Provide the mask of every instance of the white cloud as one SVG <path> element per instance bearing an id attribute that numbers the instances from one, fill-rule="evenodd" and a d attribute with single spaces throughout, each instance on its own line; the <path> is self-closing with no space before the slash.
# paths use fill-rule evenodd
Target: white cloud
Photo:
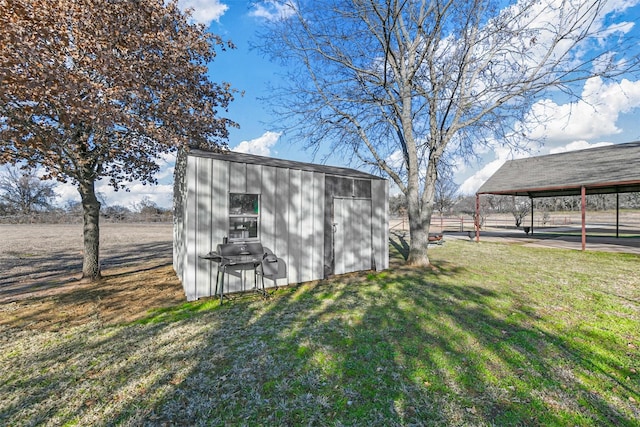
<path id="1" fill-rule="evenodd" d="M 530 136 L 535 139 L 545 139 L 548 144 L 561 143 L 583 139 L 587 140 L 617 134 L 623 132 L 616 123 L 621 113 L 626 113 L 640 107 L 640 81 L 633 82 L 626 79 L 621 81 L 608 84 L 604 83 L 600 77 L 594 77 L 585 82 L 580 100 L 572 103 L 558 104 L 550 99 L 541 100 L 534 104 L 528 116 L 528 120 L 532 129 Z"/>
<path id="2" fill-rule="evenodd" d="M 176 153 L 162 153 L 158 159 L 157 162 L 160 167 L 159 171 L 155 176 L 159 183 L 163 183 L 168 180 L 172 182 L 175 168 Z"/>
<path id="3" fill-rule="evenodd" d="M 114 191 L 107 181 L 101 181 L 96 184 L 96 191 L 100 193 L 105 199 L 107 206 L 118 205 L 133 209 L 144 199 L 148 199 L 157 205 L 164 208 L 171 208 L 173 201 L 173 184 L 144 185 L 139 182 L 134 182 L 128 185 L 129 192 L 122 190 Z"/>
<path id="4" fill-rule="evenodd" d="M 499 158 L 487 164 L 480 170 L 464 181 L 459 188 L 459 193 L 463 195 L 470 195 L 475 194 L 482 184 L 492 176 L 507 160 Z"/>
<path id="5" fill-rule="evenodd" d="M 404 155 L 402 151 L 398 149 L 398 150 L 395 151 L 385 159 L 385 162 L 393 169 L 399 170 L 403 167 L 405 162 Z"/>
<path id="6" fill-rule="evenodd" d="M 563 146 L 553 148 L 549 150 L 549 154 L 554 154 L 573 151 L 599 147 L 604 146 L 612 145 L 612 142 L 600 142 L 592 144 L 586 141 L 581 140 L 579 141 L 575 141 Z"/>
<path id="7" fill-rule="evenodd" d="M 175 166 L 175 153 L 162 153 L 157 161 L 160 168 L 155 177 L 158 181 L 158 185 L 144 185 L 138 181 L 130 183 L 125 183 L 126 187 L 129 191 L 122 190 L 116 191 L 109 184 L 108 179 L 100 180 L 95 183 L 95 187 L 98 197 L 108 206 L 118 205 L 133 209 L 137 205 L 146 197 L 160 207 L 167 208 L 171 208 L 173 201 L 173 177 Z M 70 202 L 80 202 L 80 197 L 76 185 L 69 183 L 56 183 L 54 190 L 57 196 L 56 203 L 59 206 L 64 207 Z"/>
<path id="8" fill-rule="evenodd" d="M 105 206 L 111 206 L 118 205 L 133 209 L 144 199 L 146 198 L 155 203 L 160 207 L 167 208 L 171 208 L 173 201 L 173 183 L 153 185 L 144 185 L 137 181 L 126 185 L 129 191 L 122 190 L 116 191 L 109 184 L 107 179 L 96 182 L 96 192 L 99 199 L 103 201 Z M 64 184 L 60 183 L 53 189 L 57 196 L 56 203 L 59 206 L 64 207 L 70 202 L 80 202 L 80 197 L 77 189 L 75 185 L 68 183 Z"/>
<path id="9" fill-rule="evenodd" d="M 55 187 L 54 186 L 54 191 L 57 196 L 56 203 L 57 204 L 63 207 L 70 201 L 80 201 L 80 196 L 78 190 L 76 186 L 70 183 L 57 183 Z"/>
<path id="10" fill-rule="evenodd" d="M 264 156 L 271 156 L 271 149 L 277 142 L 282 133 L 277 132 L 267 131 L 261 136 L 252 140 L 246 141 L 242 141 L 239 145 L 232 149 L 233 151 Z"/>
<path id="11" fill-rule="evenodd" d="M 528 156 L 528 154 L 522 153 L 515 153 L 507 147 L 495 147 L 494 152 L 495 156 L 493 160 L 486 164 L 478 171 L 463 182 L 459 188 L 459 192 L 464 195 L 468 195 L 475 194 L 482 184 L 496 172 L 508 159 L 519 158 Z"/>
<path id="12" fill-rule="evenodd" d="M 525 152 L 515 153 L 506 148 L 498 148 L 495 152 L 495 159 L 486 164 L 478 171 L 463 182 L 459 188 L 459 192 L 464 195 L 470 195 L 475 194 L 480 187 L 508 160 L 519 158 L 524 158 L 532 155 Z M 562 146 L 549 149 L 547 154 L 552 154 L 598 147 L 603 146 L 611 145 L 611 142 L 604 142 L 592 143 L 582 140 L 576 140 Z"/>
<path id="13" fill-rule="evenodd" d="M 295 13 L 296 7 L 293 1 L 288 1 L 284 3 L 276 1 L 269 1 L 271 0 L 258 3 L 254 5 L 253 9 L 250 13 L 250 16 L 261 18 L 271 21 L 274 21 L 280 19 L 285 19 L 291 16 Z"/>
<path id="14" fill-rule="evenodd" d="M 179 0 L 179 5 L 182 10 L 192 9 L 192 17 L 196 22 L 204 24 L 205 26 L 209 26 L 214 21 L 218 21 L 223 14 L 228 10 L 228 6 L 220 2 L 220 0 Z"/>

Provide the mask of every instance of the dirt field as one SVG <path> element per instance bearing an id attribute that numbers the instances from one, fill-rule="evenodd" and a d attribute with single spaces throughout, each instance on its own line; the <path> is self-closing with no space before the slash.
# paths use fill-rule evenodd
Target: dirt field
<path id="1" fill-rule="evenodd" d="M 80 280 L 82 263 L 82 225 L 0 225 L 0 325 L 53 329 L 95 320 L 106 323 L 131 321 L 144 317 L 149 309 L 176 304 L 185 301 L 181 285 L 172 269 L 172 224 L 101 224 L 101 264 L 104 278 L 96 283 L 87 283 Z"/>

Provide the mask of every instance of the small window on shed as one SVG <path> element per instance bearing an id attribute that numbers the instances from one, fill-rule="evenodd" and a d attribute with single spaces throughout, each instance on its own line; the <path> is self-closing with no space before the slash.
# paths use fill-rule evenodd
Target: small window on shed
<path id="1" fill-rule="evenodd" d="M 230 193 L 229 229 L 228 236 L 230 241 L 257 240 L 259 235 L 259 225 L 260 203 L 259 194 L 248 194 Z"/>
<path id="2" fill-rule="evenodd" d="M 361 198 L 371 199 L 371 180 L 364 180 L 354 179 L 354 197 Z"/>

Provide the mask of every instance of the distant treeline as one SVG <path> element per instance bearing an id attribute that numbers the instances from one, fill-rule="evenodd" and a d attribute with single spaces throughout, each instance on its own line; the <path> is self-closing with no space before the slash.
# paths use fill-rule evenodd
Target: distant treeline
<path id="1" fill-rule="evenodd" d="M 69 203 L 65 208 L 55 207 L 24 213 L 18 211 L 0 203 L 0 223 L 9 224 L 40 223 L 50 223 L 54 224 L 63 223 L 70 224 L 83 222 L 83 213 L 81 203 Z M 101 208 L 101 222 L 172 222 L 172 210 L 160 207 L 147 200 L 144 200 L 132 208 L 117 205 L 109 206 L 105 206 Z"/>
<path id="2" fill-rule="evenodd" d="M 593 195 L 587 195 L 586 199 L 588 211 L 594 211 L 615 210 L 617 203 L 620 209 L 640 209 L 640 193 L 628 193 Z M 530 210 L 531 199 L 527 197 L 519 197 L 499 195 L 482 195 L 481 200 L 481 209 L 486 213 L 513 213 L 520 210 Z M 452 196 L 447 198 L 436 197 L 435 213 L 442 215 L 473 215 L 475 211 L 476 200 L 475 196 L 456 197 Z M 568 212 L 581 210 L 581 196 L 566 196 L 564 197 L 550 197 L 533 199 L 534 210 L 540 212 Z M 389 210 L 391 216 L 402 216 L 406 214 L 406 201 L 403 194 L 390 197 Z"/>

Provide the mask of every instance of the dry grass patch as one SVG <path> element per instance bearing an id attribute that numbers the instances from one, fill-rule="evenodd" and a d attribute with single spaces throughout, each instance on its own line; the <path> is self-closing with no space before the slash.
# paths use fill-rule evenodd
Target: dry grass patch
<path id="1" fill-rule="evenodd" d="M 107 325 L 132 322 L 146 316 L 149 309 L 171 306 L 184 302 L 184 293 L 181 285 L 170 265 L 159 266 L 155 263 L 147 263 L 130 267 L 110 269 L 103 272 L 103 278 L 96 282 L 84 282 L 77 280 L 55 282 L 48 285 L 46 290 L 27 297 L 20 296 L 10 302 L 0 305 L 0 327 L 45 330 L 59 330 L 92 322 Z"/>

